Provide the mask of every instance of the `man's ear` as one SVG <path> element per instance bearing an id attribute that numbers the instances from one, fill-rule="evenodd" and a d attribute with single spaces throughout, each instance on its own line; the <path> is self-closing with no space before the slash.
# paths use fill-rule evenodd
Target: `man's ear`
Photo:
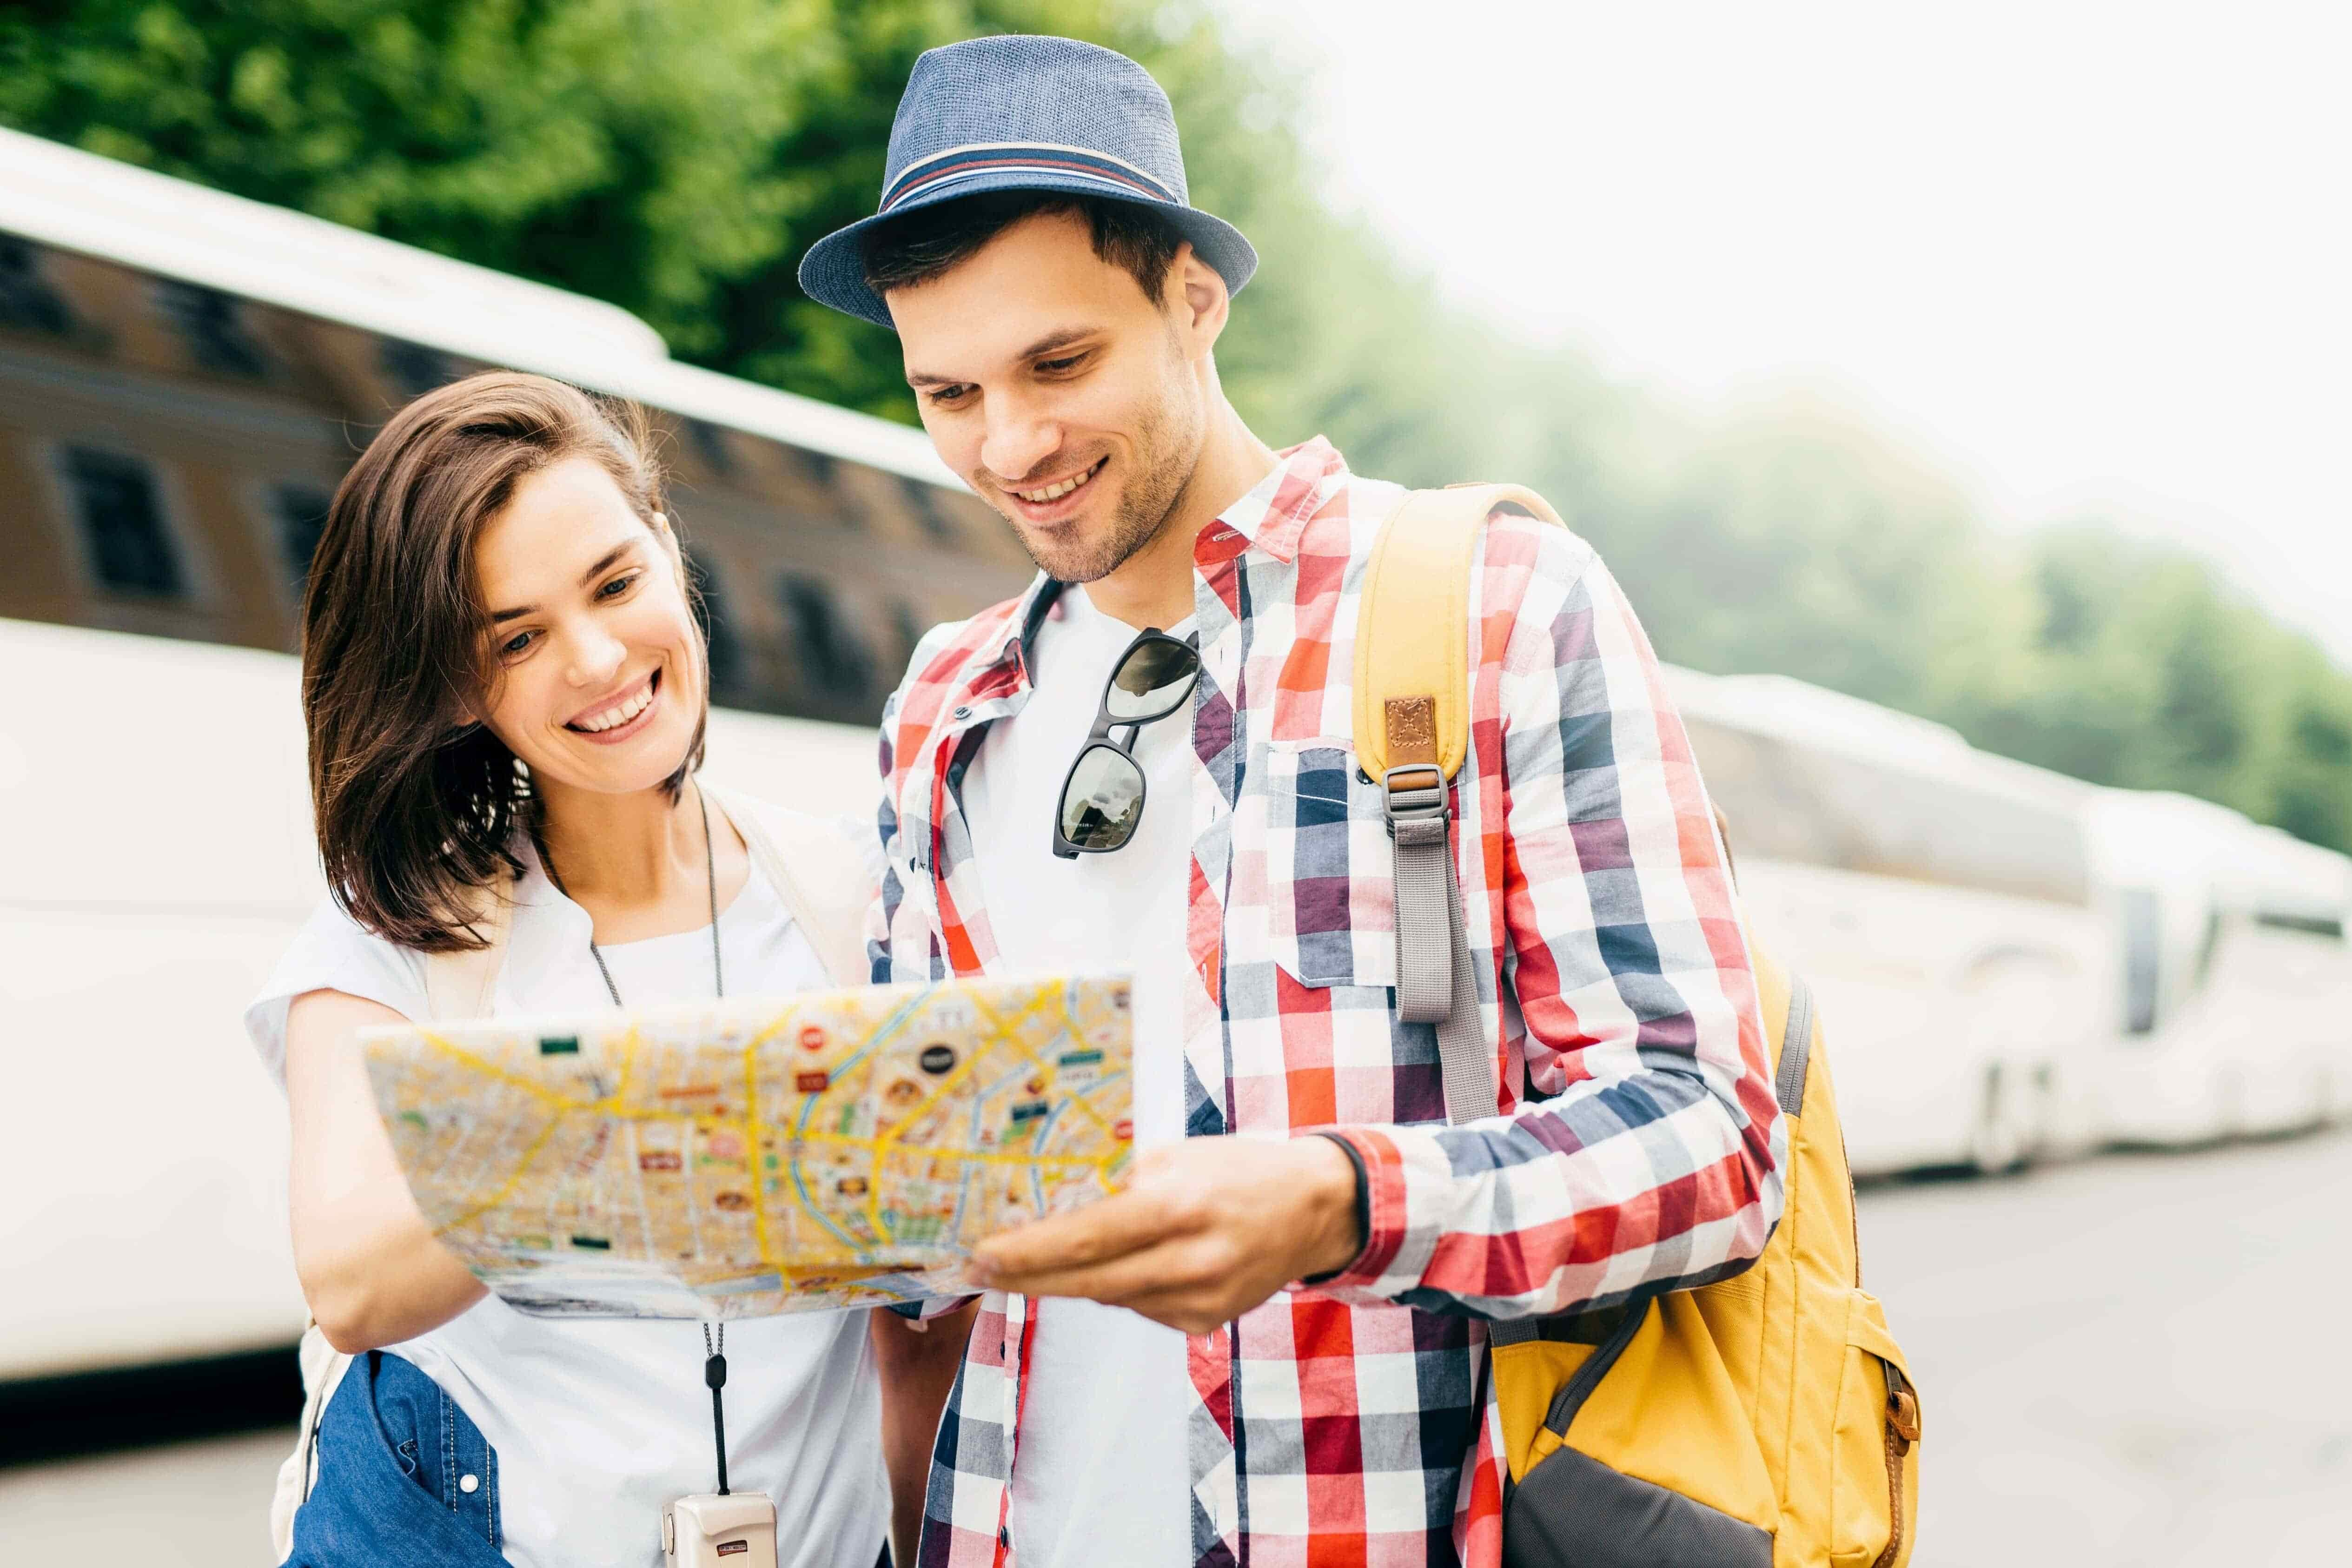
<path id="1" fill-rule="evenodd" d="M 1213 348 L 1229 318 L 1230 294 L 1223 276 L 1202 258 L 1189 240 L 1181 246 L 1171 268 L 1170 287 L 1180 329 L 1190 340 L 1196 355 Z"/>

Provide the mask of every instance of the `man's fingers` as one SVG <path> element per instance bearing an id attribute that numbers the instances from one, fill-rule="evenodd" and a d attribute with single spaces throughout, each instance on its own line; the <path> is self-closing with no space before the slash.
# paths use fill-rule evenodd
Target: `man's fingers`
<path id="1" fill-rule="evenodd" d="M 1080 1297 L 1112 1305 L 1128 1305 L 1149 1295 L 1178 1297 L 1217 1290 L 1231 1274 L 1229 1249 L 1216 1238 L 1187 1238 L 1143 1247 L 1109 1260 L 1085 1266 L 1051 1266 L 1023 1274 L 1000 1274 L 1000 1288 L 1026 1295 Z"/>
<path id="2" fill-rule="evenodd" d="M 1001 1232 L 978 1244 L 971 1258 L 988 1281 L 1011 1289 L 1010 1279 L 1091 1266 L 1153 1245 L 1175 1232 L 1181 1218 L 1181 1207 L 1163 1194 L 1129 1188 L 1069 1214 L 1048 1217 Z"/>

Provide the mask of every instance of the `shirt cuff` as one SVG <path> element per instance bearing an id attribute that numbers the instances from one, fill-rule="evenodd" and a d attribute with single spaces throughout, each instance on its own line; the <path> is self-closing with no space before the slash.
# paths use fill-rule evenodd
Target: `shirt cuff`
<path id="1" fill-rule="evenodd" d="M 1370 1182 L 1364 1158 L 1355 1146 L 1337 1133 L 1323 1132 L 1313 1134 L 1324 1137 L 1335 1144 L 1349 1159 L 1354 1176 L 1354 1198 L 1353 1207 L 1356 1244 L 1355 1259 L 1340 1269 L 1311 1276 L 1302 1277 L 1298 1283 L 1313 1286 L 1331 1281 L 1348 1273 L 1360 1259 L 1370 1234 Z"/>
<path id="2" fill-rule="evenodd" d="M 1450 1168 L 1441 1147 L 1420 1147 L 1428 1134 L 1422 1128 L 1355 1126 L 1324 1130 L 1319 1134 L 1341 1145 L 1357 1166 L 1363 1245 L 1356 1258 L 1344 1268 L 1320 1281 L 1335 1291 L 1364 1291 L 1388 1300 L 1417 1285 L 1433 1239 L 1412 1235 L 1409 1193 L 1426 1183 L 1413 1167 L 1433 1162 L 1433 1170 L 1445 1173 Z"/>

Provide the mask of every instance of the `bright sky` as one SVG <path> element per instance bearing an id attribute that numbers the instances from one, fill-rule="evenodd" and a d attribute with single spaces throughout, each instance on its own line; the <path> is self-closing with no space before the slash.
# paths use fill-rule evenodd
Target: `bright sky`
<path id="1" fill-rule="evenodd" d="M 1316 91 L 1342 200 L 1362 204 L 1462 296 L 1538 333 L 1581 340 L 1617 371 L 1707 401 L 1790 374 L 1836 384 L 1961 476 L 2004 521 L 2119 509 L 2192 541 L 2352 664 L 2352 5 L 2252 0 L 2187 5 L 2151 0 L 1879 0 L 1867 4 L 1549 0 L 1223 0 L 1235 20 L 1324 63 Z M 1488 237 L 1505 231 L 1525 240 L 1506 257 Z"/>

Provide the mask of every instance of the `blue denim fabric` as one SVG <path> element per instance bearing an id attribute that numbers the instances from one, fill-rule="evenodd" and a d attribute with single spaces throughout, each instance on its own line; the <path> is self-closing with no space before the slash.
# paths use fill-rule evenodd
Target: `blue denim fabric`
<path id="1" fill-rule="evenodd" d="M 292 1554 L 282 1568 L 502 1568 L 496 1456 L 474 1424 L 436 1384 L 402 1357 L 373 1351 L 352 1362 L 320 1421 L 316 1456 L 316 1484 L 295 1517 Z M 478 1483 L 470 1493 L 460 1483 L 469 1475 Z"/>

